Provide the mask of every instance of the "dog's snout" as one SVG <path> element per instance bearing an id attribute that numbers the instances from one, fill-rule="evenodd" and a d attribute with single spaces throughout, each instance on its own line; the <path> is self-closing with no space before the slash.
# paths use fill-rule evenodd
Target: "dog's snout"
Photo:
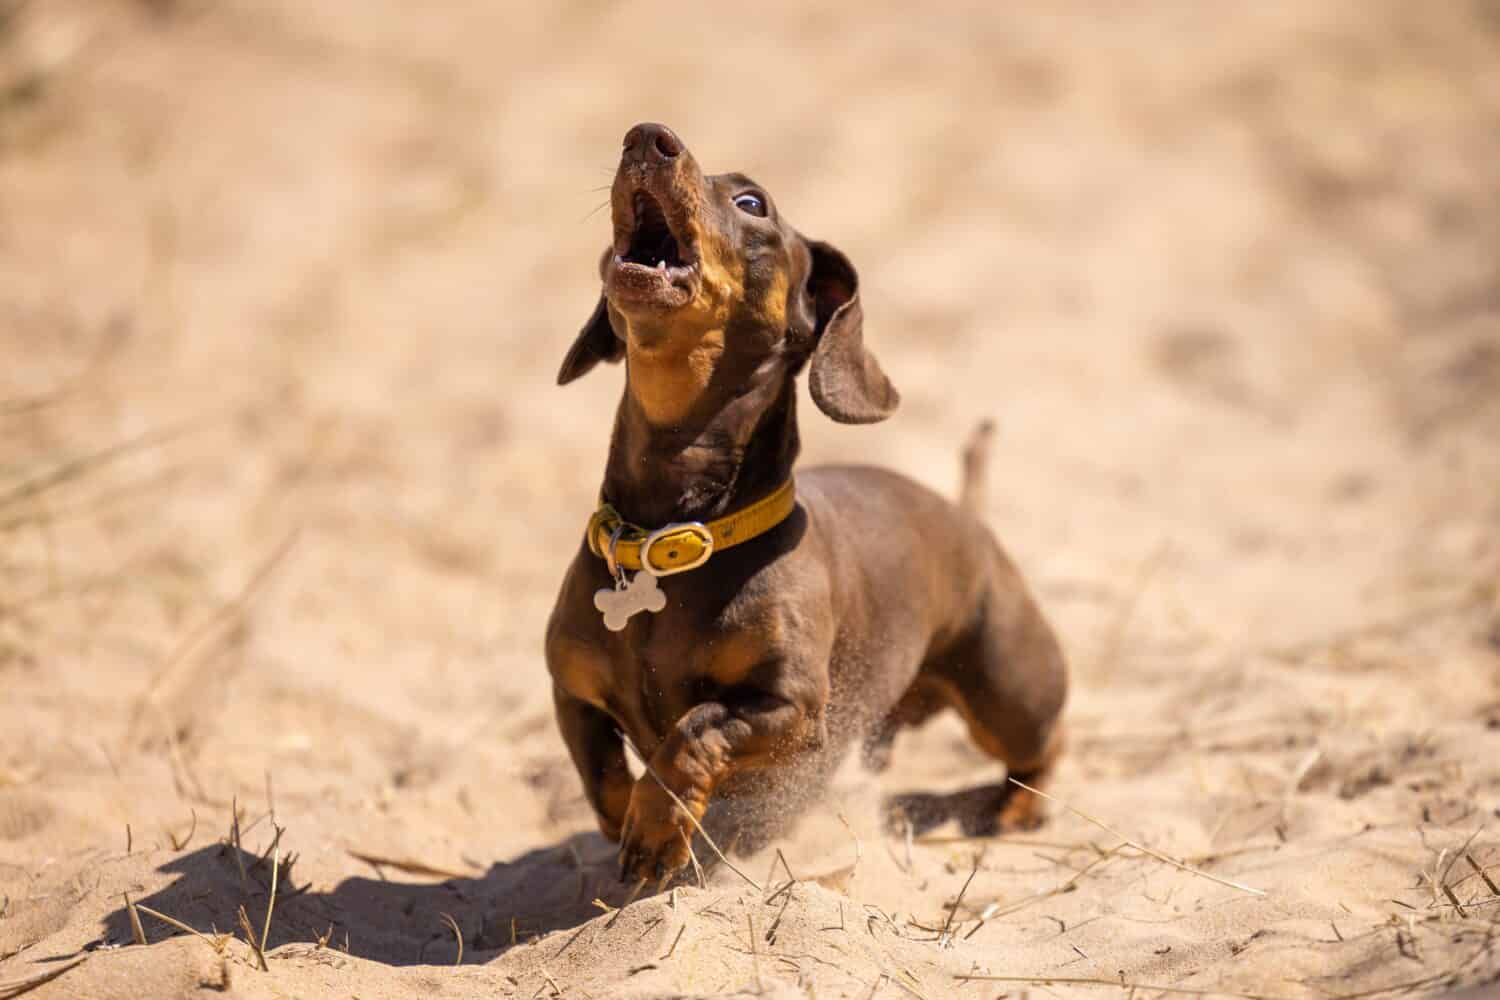
<path id="1" fill-rule="evenodd" d="M 665 164 L 677 158 L 685 149 L 680 139 L 666 126 L 656 123 L 643 123 L 635 126 L 624 137 L 623 159 L 652 164 Z"/>

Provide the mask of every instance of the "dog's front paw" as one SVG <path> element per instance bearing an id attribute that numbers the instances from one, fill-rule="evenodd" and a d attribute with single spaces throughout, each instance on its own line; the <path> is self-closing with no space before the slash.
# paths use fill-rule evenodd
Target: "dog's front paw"
<path id="1" fill-rule="evenodd" d="M 692 820 L 649 774 L 635 783 L 621 836 L 620 871 L 622 881 L 659 881 L 687 866 L 690 859 L 690 844 L 694 828 Z M 692 819 L 700 818 L 703 809 L 699 807 Z M 687 808 L 695 808 L 695 803 L 687 802 Z"/>

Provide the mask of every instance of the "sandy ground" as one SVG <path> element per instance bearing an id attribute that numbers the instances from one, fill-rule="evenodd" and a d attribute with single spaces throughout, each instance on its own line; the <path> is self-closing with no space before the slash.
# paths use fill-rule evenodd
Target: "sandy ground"
<path id="1" fill-rule="evenodd" d="M 0 996 L 57 997 L 648 997 L 755 994 L 815 998 L 1121 994 L 1120 982 L 1293 998 L 1440 989 L 1500 976 L 1500 6 L 1492 2 L 1128 3 L 869 5 L 841 15 L 774 0 L 713 15 L 677 4 L 242 0 L 0 1 Z M 911 839 L 882 832 L 885 795 L 953 790 L 999 777 L 950 719 L 900 738 L 894 768 L 877 780 L 850 768 L 780 847 L 795 882 L 769 852 L 711 870 L 708 887 L 623 902 L 553 723 L 539 644 L 544 620 L 598 484 L 619 370 L 555 389 L 555 365 L 594 302 L 604 194 L 623 130 L 641 118 L 671 122 L 710 170 L 743 169 L 765 183 L 800 229 L 843 246 L 864 275 L 868 336 L 906 397 L 899 417 L 875 428 L 839 428 L 803 407 L 807 459 L 865 457 L 951 490 L 961 438 L 983 416 L 1000 425 L 988 515 L 1057 623 L 1074 667 L 1073 745 L 1054 792 L 1113 831 L 1063 810 L 1036 836 L 973 842 L 944 827 Z M 147 947 L 135 946 L 125 896 L 209 936 L 200 940 L 138 910 Z M 278 888 L 262 972 L 247 940 L 264 928 L 274 868 Z M 1122 842 L 1127 838 L 1196 868 L 1185 872 Z"/>

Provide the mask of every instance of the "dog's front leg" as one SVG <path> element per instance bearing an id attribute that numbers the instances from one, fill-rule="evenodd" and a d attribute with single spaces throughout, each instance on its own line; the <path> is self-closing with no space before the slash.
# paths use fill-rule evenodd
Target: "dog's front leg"
<path id="1" fill-rule="evenodd" d="M 634 784 L 622 836 L 621 878 L 658 880 L 688 865 L 689 847 L 697 820 L 701 819 L 716 787 L 732 774 L 771 764 L 777 759 L 821 744 L 821 715 L 795 700 L 760 690 L 732 689 L 717 700 L 697 705 L 683 716 L 651 757 L 649 771 Z"/>
<path id="2" fill-rule="evenodd" d="M 568 694 L 561 686 L 554 684 L 554 703 L 559 728 L 581 778 L 586 798 L 595 812 L 602 834 L 612 841 L 618 841 L 631 797 L 632 779 L 626 764 L 623 746 L 614 720 L 601 710 Z"/>

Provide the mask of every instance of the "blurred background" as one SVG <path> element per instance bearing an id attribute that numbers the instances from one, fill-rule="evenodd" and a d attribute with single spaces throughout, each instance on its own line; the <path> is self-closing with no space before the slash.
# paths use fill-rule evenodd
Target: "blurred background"
<path id="1" fill-rule="evenodd" d="M 1131 815 L 1155 801 L 1161 837 L 1208 841 L 1322 827 L 1259 808 L 1314 747 L 1308 786 L 1363 822 L 1496 808 L 1500 779 L 1410 790 L 1390 777 L 1417 733 L 1441 760 L 1476 762 L 1500 714 L 1500 3 L 1470 2 L 895 4 L 498 3 L 478 0 L 0 0 L 0 861 L 25 868 L 42 853 L 146 836 L 258 795 L 270 771 L 311 870 L 336 881 L 349 837 L 480 866 L 592 825 L 552 724 L 540 644 L 546 613 L 594 499 L 622 373 L 613 367 L 559 390 L 554 370 L 595 300 L 619 138 L 640 119 L 669 123 L 710 173 L 740 169 L 764 184 L 799 230 L 842 247 L 862 273 L 868 339 L 905 397 L 898 417 L 875 428 L 836 427 L 804 406 L 805 460 L 874 459 L 951 492 L 962 438 L 980 418 L 999 423 L 989 516 L 1061 631 L 1075 670 L 1077 751 L 1062 781 Z M 1280 751 L 1242 748 L 1189 764 L 1167 752 L 1184 733 L 1242 727 L 1286 735 Z M 935 735 L 896 783 L 981 766 L 954 728 Z M 1339 795 L 1351 773 L 1379 765 L 1387 777 L 1362 805 Z"/>

